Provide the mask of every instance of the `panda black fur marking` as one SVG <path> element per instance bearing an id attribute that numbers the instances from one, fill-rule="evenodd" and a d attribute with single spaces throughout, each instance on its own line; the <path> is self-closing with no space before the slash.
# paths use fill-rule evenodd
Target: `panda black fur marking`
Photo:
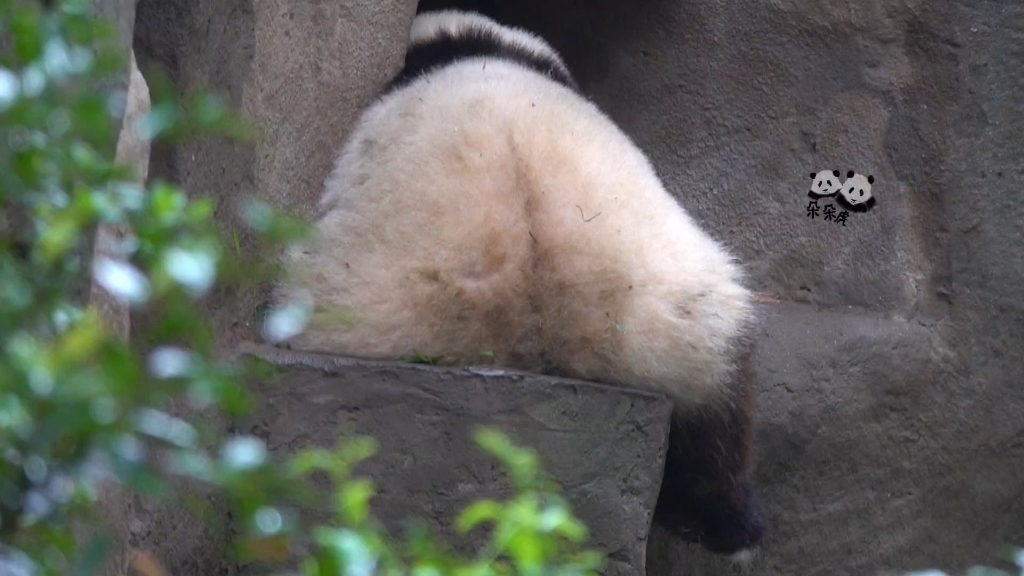
<path id="1" fill-rule="evenodd" d="M 674 401 L 673 427 L 655 521 L 716 552 L 730 555 L 757 546 L 765 534 L 761 511 L 751 490 L 753 409 L 749 343 L 755 321 L 752 294 L 743 284 L 744 273 L 730 252 L 704 232 L 663 185 L 645 154 L 609 118 L 564 80 L 571 77 L 558 54 L 543 40 L 475 14 L 446 11 L 418 15 L 410 31 L 412 50 L 432 42 L 491 47 L 464 55 L 451 47 L 414 58 L 392 86 L 364 111 L 341 150 L 321 198 L 313 241 L 291 247 L 285 255 L 286 282 L 274 292 L 277 306 L 298 300 L 315 304 L 316 314 L 305 331 L 290 340 L 293 349 L 379 359 L 400 359 L 413 353 L 443 357 L 457 365 L 487 362 L 520 370 L 549 373 L 666 393 Z M 339 308 L 350 322 L 331 322 Z"/>
<path id="2" fill-rule="evenodd" d="M 405 86 L 416 79 L 442 67 L 472 58 L 490 58 L 513 62 L 547 76 L 573 90 L 577 90 L 577 84 L 560 56 L 552 50 L 546 50 L 541 39 L 524 30 L 508 28 L 498 30 L 489 19 L 474 13 L 447 10 L 424 13 L 415 20 L 410 45 L 407 51 L 403 67 L 384 89 L 383 95 Z"/>

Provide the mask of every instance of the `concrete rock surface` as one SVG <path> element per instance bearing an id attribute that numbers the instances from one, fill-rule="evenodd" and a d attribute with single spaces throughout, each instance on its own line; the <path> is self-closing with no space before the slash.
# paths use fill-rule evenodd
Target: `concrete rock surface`
<path id="1" fill-rule="evenodd" d="M 284 0 L 140 0 L 135 31 L 136 52 L 143 72 L 158 70 L 168 72 L 179 92 L 201 86 L 218 92 L 231 107 L 259 123 L 258 141 L 241 143 L 212 139 L 190 142 L 176 149 L 154 146 L 152 176 L 173 179 L 194 195 L 212 197 L 216 203 L 216 216 L 226 230 L 237 237 L 243 254 L 253 254 L 259 247 L 239 214 L 239 202 L 250 195 L 297 216 L 311 215 L 337 151 L 356 116 L 384 82 L 402 65 L 409 26 L 415 10 L 415 0 L 332 1 Z M 259 338 L 258 310 L 265 301 L 265 290 L 257 289 L 246 292 L 223 292 L 208 300 L 207 307 L 226 349 L 241 341 Z"/>
<path id="2" fill-rule="evenodd" d="M 507 21 L 540 32 L 564 53 L 583 87 L 648 153 L 669 188 L 701 222 L 736 251 L 750 272 L 753 287 L 784 302 L 768 315 L 759 347 L 760 396 L 759 473 L 772 532 L 752 571 L 762 574 L 873 574 L 879 570 L 936 567 L 952 571 L 994 559 L 1002 544 L 1024 544 L 1024 294 L 1023 226 L 1024 142 L 1024 4 L 1017 2 L 937 0 L 776 0 L 496 1 L 472 2 Z M 180 88 L 209 83 L 265 124 L 266 138 L 256 147 L 208 142 L 154 153 L 153 173 L 180 181 L 195 194 L 216 196 L 226 227 L 238 227 L 230 203 L 248 192 L 308 215 L 337 147 L 362 104 L 397 67 L 414 2 L 288 2 L 273 0 L 142 0 L 135 35 L 141 67 L 156 60 L 172 68 Z M 826 168 L 874 175 L 875 209 L 850 215 L 845 225 L 807 216 L 809 174 Z M 722 574 L 727 566 L 656 531 L 649 544 L 649 574 Z M 256 336 L 259 291 L 220 294 L 208 304 L 226 345 Z"/>
<path id="3" fill-rule="evenodd" d="M 672 405 L 664 396 L 583 382 L 491 369 L 446 370 L 420 365 L 370 362 L 251 346 L 248 352 L 277 366 L 277 376 L 252 385 L 262 400 L 248 424 L 238 426 L 238 433 L 251 433 L 263 438 L 274 455 L 281 458 L 308 447 L 332 448 L 344 435 L 370 435 L 381 444 L 378 454 L 358 467 L 355 475 L 371 478 L 379 488 L 373 512 L 394 534 L 400 534 L 406 520 L 424 519 L 446 540 L 466 553 L 475 554 L 482 542 L 477 533 L 463 539 L 450 526 L 464 508 L 479 498 L 506 498 L 512 494 L 498 463 L 476 446 L 472 436 L 478 426 L 494 426 L 519 444 L 537 448 L 543 470 L 558 480 L 575 512 L 590 527 L 593 544 L 610 555 L 607 575 L 645 575 L 646 541 L 661 482 Z M 325 510 L 310 517 L 326 521 Z"/>

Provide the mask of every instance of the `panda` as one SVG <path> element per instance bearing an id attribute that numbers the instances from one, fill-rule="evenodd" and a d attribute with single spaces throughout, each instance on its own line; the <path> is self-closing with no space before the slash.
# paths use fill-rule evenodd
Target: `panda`
<path id="1" fill-rule="evenodd" d="M 812 185 L 807 195 L 813 199 L 817 199 L 835 196 L 842 185 L 840 172 L 837 170 L 823 170 L 816 173 L 811 173 Z"/>
<path id="2" fill-rule="evenodd" d="M 277 308 L 300 302 L 314 310 L 307 328 L 286 342 L 293 349 L 395 361 L 416 353 L 462 366 L 489 362 L 505 368 L 651 390 L 669 395 L 674 407 L 665 471 L 654 519 L 662 527 L 715 553 L 746 559 L 767 532 L 761 507 L 752 487 L 753 392 L 750 365 L 756 311 L 740 265 L 725 247 L 707 235 L 664 187 L 645 154 L 579 90 L 562 57 L 542 38 L 469 11 L 441 10 L 415 16 L 405 66 L 364 111 L 345 142 L 327 179 L 314 221 L 314 238 L 288 248 L 283 257 L 285 275 L 271 303 Z"/>
<path id="3" fill-rule="evenodd" d="M 847 174 L 847 179 L 840 188 L 836 200 L 839 205 L 848 210 L 854 212 L 866 212 L 872 209 L 876 202 L 872 194 L 872 186 L 874 179 L 872 175 L 865 176 L 850 169 Z"/>

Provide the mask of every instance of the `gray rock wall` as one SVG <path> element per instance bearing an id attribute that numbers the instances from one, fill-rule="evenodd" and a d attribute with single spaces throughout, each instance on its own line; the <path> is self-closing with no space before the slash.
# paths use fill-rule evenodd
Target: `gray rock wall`
<path id="1" fill-rule="evenodd" d="M 759 471 L 772 531 L 753 572 L 763 574 L 871 574 L 882 568 L 958 568 L 992 559 L 1003 543 L 1024 543 L 1024 371 L 1020 358 L 1024 335 L 1022 194 L 1024 4 L 998 1 L 780 0 L 494 1 L 476 2 L 548 36 L 566 55 L 585 89 L 649 154 L 668 185 L 694 215 L 744 259 L 756 288 L 783 301 L 769 312 L 759 341 Z M 335 149 L 366 99 L 397 67 L 414 1 L 333 3 L 274 0 L 141 0 L 135 44 L 143 71 L 155 60 L 171 67 L 179 87 L 209 83 L 265 124 L 264 141 L 252 147 L 209 142 L 154 153 L 153 175 L 174 178 L 195 194 L 216 196 L 225 227 L 237 228 L 230 202 L 248 192 L 308 215 Z M 826 168 L 873 174 L 876 209 L 851 216 L 846 226 L 807 217 L 809 174 Z M 648 548 L 649 574 L 720 574 L 729 571 L 722 562 L 655 531 Z M 261 292 L 221 294 L 208 304 L 226 346 L 257 337 L 256 312 Z"/>
<path id="2" fill-rule="evenodd" d="M 216 90 L 232 107 L 258 122 L 261 132 L 256 142 L 231 143 L 209 138 L 178 147 L 153 146 L 149 177 L 172 180 L 194 195 L 214 198 L 217 219 L 229 236 L 237 236 L 242 252 L 251 255 L 260 249 L 238 216 L 238 200 L 250 195 L 302 215 L 312 209 L 336 148 L 370 94 L 401 65 L 406 35 L 415 7 L 414 0 L 312 2 L 305 0 L 138 0 L 133 41 L 139 66 L 156 92 L 158 72 L 166 73 L 179 93 L 201 87 Z M 178 576 L 234 574 L 238 567 L 228 560 L 231 528 L 225 505 L 214 494 L 190 490 L 188 505 L 135 497 L 119 505 L 118 515 L 127 519 L 128 548 L 150 552 Z M 222 290 L 203 303 L 204 311 L 214 322 L 220 347 L 227 353 L 240 341 L 259 339 L 258 311 L 264 300 L 262 287 L 240 291 Z M 143 348 L 150 344 L 142 339 L 148 318 L 136 313 L 131 317 L 133 343 Z M 209 415 L 193 415 L 183 406 L 171 412 L 216 425 Z"/>
<path id="3" fill-rule="evenodd" d="M 232 107 L 258 122 L 260 131 L 257 142 L 241 144 L 207 139 L 172 149 L 154 147 L 153 177 L 172 178 L 191 193 L 215 198 L 218 219 L 226 230 L 237 235 L 243 252 L 251 255 L 258 247 L 238 213 L 238 200 L 251 195 L 300 216 L 311 214 L 335 155 L 348 130 L 369 98 L 401 66 L 408 29 L 415 10 L 415 0 L 395 0 L 311 2 L 306 0 L 140 0 L 134 38 L 141 69 L 167 71 L 178 91 L 201 86 L 218 91 Z M 260 336 L 256 312 L 264 302 L 264 292 L 258 289 L 240 293 L 222 293 L 209 300 L 206 307 L 216 324 L 225 349 Z"/>
<path id="4" fill-rule="evenodd" d="M 754 572 L 768 574 L 869 574 L 883 568 L 961 567 L 994 559 L 1002 544 L 1024 542 L 1024 391 L 1021 386 L 1024 304 L 1018 288 L 1024 278 L 1024 258 L 1020 256 L 1024 135 L 1020 58 L 1024 52 L 1024 4 L 999 2 L 847 1 L 831 2 L 740 0 L 735 2 L 646 0 L 634 2 L 492 3 L 505 19 L 546 33 L 578 69 L 585 89 L 648 151 L 670 188 L 699 219 L 743 256 L 756 287 L 786 302 L 768 317 L 760 343 L 760 471 L 773 531 Z M 805 216 L 810 173 L 826 168 L 874 174 L 875 210 L 851 216 L 845 227 Z M 653 534 L 649 562 L 651 573 L 721 573 L 721 563 Z"/>

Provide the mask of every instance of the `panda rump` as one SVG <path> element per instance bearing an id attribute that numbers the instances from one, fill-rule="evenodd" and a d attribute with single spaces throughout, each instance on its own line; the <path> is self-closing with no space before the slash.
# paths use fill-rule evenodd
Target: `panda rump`
<path id="1" fill-rule="evenodd" d="M 311 299 L 318 311 L 346 310 L 351 317 L 348 323 L 314 322 L 291 342 L 294 347 L 375 359 L 395 359 L 414 354 L 442 357 L 454 364 L 473 364 L 488 358 L 507 367 L 651 389 L 670 395 L 682 407 L 714 400 L 730 383 L 736 356 L 751 319 L 751 294 L 742 284 L 742 271 L 726 249 L 701 230 L 661 183 L 647 157 L 597 107 L 550 73 L 569 74 L 558 55 L 540 39 L 476 16 L 459 18 L 457 13 L 427 14 L 416 18 L 410 54 L 442 35 L 497 39 L 504 47 L 499 56 L 473 55 L 421 70 L 392 85 L 359 119 L 325 184 L 313 243 L 292 247 L 285 256 L 289 280 L 279 293 L 280 300 Z"/>
<path id="2" fill-rule="evenodd" d="M 756 546 L 765 534 L 762 513 L 750 486 L 753 403 L 750 333 L 753 323 L 752 297 L 735 257 L 700 228 L 664 187 L 644 153 L 614 123 L 580 93 L 561 57 L 543 39 L 475 14 L 445 11 L 423 14 L 414 19 L 405 66 L 359 118 L 328 176 L 318 210 L 313 241 L 291 247 L 284 256 L 285 280 L 276 293 L 277 305 L 299 302 L 314 307 L 312 322 L 289 343 L 293 348 L 382 360 L 418 355 L 441 358 L 454 366 L 487 362 L 508 368 L 664 392 L 675 406 L 655 522 L 713 551 L 729 554 Z"/>

